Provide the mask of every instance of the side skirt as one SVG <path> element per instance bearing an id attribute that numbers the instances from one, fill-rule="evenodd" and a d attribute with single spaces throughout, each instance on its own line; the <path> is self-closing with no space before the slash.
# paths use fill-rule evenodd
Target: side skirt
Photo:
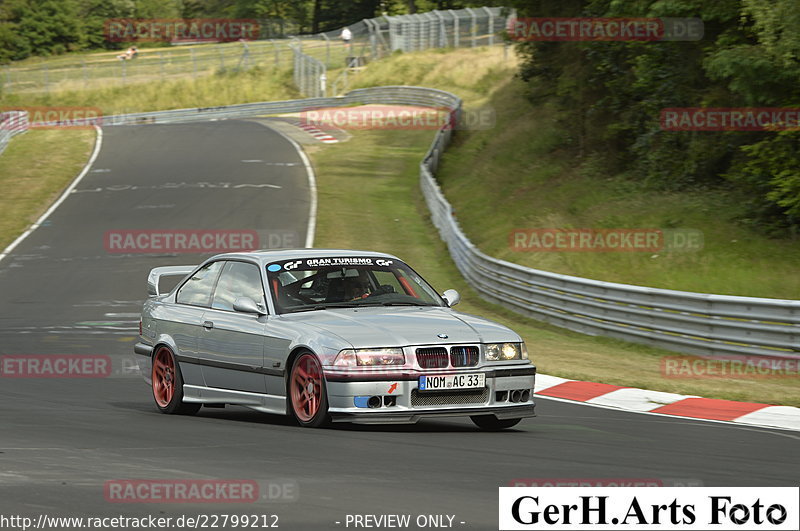
<path id="1" fill-rule="evenodd" d="M 286 396 L 271 395 L 239 391 L 184 384 L 183 389 L 185 402 L 218 404 L 222 403 L 236 405 L 247 406 L 262 412 L 283 415 L 287 413 Z"/>

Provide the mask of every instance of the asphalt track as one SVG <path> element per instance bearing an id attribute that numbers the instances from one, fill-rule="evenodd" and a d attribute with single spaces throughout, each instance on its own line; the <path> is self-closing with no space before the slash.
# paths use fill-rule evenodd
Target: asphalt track
<path id="1" fill-rule="evenodd" d="M 272 130 L 252 121 L 105 128 L 103 147 L 90 172 L 64 202 L 0 264 L 0 354 L 104 354 L 113 358 L 113 376 L 95 379 L 0 379 L 0 515 L 55 516 L 172 516 L 206 514 L 276 514 L 281 529 L 344 529 L 347 514 L 455 515 L 454 528 L 497 530 L 497 487 L 525 478 L 641 478 L 715 486 L 796 486 L 800 464 L 798 433 L 638 414 L 539 399 L 538 415 L 503 433 L 481 433 L 467 420 L 430 420 L 411 426 L 364 427 L 340 426 L 326 430 L 301 429 L 283 417 L 265 415 L 241 408 L 204 409 L 193 418 L 157 414 L 148 388 L 130 368 L 139 312 L 150 267 L 199 262 L 203 255 L 110 254 L 104 247 L 104 231 L 115 229 L 253 229 L 293 234 L 301 247 L 304 240 L 310 199 L 305 169 L 291 144 Z M 122 479 L 241 479 L 290 485 L 297 489 L 285 498 L 248 504 L 118 504 L 105 501 L 104 483 Z"/>

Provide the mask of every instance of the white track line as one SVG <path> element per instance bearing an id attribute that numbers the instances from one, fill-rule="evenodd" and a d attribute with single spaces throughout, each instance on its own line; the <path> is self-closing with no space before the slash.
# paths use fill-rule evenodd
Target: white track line
<path id="1" fill-rule="evenodd" d="M 266 123 L 257 122 L 280 135 L 292 144 L 302 161 L 307 173 L 309 190 L 311 198 L 308 219 L 308 225 L 305 243 L 305 248 L 312 248 L 315 236 L 317 213 L 317 190 L 315 173 L 308 157 L 300 145 L 293 139 L 276 128 L 269 127 Z"/>
<path id="2" fill-rule="evenodd" d="M 97 134 L 93 152 L 89 160 L 82 170 L 69 186 L 44 214 L 13 242 L 0 253 L 0 261 L 8 255 L 28 236 L 46 220 L 53 212 L 57 207 L 62 204 L 88 172 L 95 161 L 101 149 L 103 135 L 102 130 L 98 125 L 94 125 Z"/>

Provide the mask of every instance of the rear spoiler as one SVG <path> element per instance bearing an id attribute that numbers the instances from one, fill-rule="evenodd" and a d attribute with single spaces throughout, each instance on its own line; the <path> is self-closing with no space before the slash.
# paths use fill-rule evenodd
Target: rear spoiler
<path id="1" fill-rule="evenodd" d="M 161 277 L 170 276 L 185 276 L 193 272 L 197 266 L 192 265 L 190 266 L 168 266 L 158 267 L 151 270 L 148 276 L 148 296 L 152 297 L 160 295 L 159 290 L 159 285 Z"/>

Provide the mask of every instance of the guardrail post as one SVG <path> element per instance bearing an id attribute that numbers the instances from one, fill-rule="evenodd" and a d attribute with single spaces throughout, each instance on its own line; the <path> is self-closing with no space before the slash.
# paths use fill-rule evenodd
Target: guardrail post
<path id="1" fill-rule="evenodd" d="M 471 36 L 472 42 L 471 46 L 476 48 L 477 30 L 477 16 L 475 12 L 474 12 L 472 8 L 466 8 L 466 11 L 470 14 L 471 18 Z"/>
<path id="2" fill-rule="evenodd" d="M 379 24 L 375 21 L 370 19 L 364 19 L 365 24 L 369 27 L 369 32 L 370 58 L 373 60 L 377 59 L 378 55 L 378 37 L 380 33 L 380 28 Z"/>
<path id="3" fill-rule="evenodd" d="M 242 51 L 242 55 L 238 64 L 238 68 L 246 70 L 250 68 L 250 62 L 249 45 L 247 41 L 242 41 L 243 50 Z"/>
<path id="4" fill-rule="evenodd" d="M 426 49 L 431 49 L 436 47 L 436 30 L 435 17 L 429 12 L 421 15 L 425 17 L 426 30 L 427 36 L 427 45 Z"/>
<path id="5" fill-rule="evenodd" d="M 278 43 L 274 43 L 275 64 L 276 67 L 280 67 L 280 46 Z"/>
<path id="6" fill-rule="evenodd" d="M 368 32 L 368 39 L 371 51 L 370 52 L 370 57 L 374 59 L 374 27 L 373 27 L 370 19 L 361 19 L 367 28 Z"/>
<path id="7" fill-rule="evenodd" d="M 454 10 L 451 9 L 447 11 L 453 16 L 453 45 L 455 49 L 459 47 L 460 38 L 459 31 L 460 33 L 459 22 L 459 18 Z"/>
<path id="8" fill-rule="evenodd" d="M 421 51 L 427 49 L 427 19 L 421 14 L 410 15 L 417 21 L 418 27 L 418 44 L 417 49 Z"/>
<path id="9" fill-rule="evenodd" d="M 308 97 L 312 97 L 315 95 L 316 83 L 317 83 L 316 70 L 315 66 L 309 61 L 307 56 L 304 55 L 300 57 L 305 67 L 304 70 L 304 92 Z"/>
<path id="10" fill-rule="evenodd" d="M 434 10 L 433 13 L 438 18 L 439 22 L 439 47 L 443 47 L 443 48 L 448 46 L 448 41 L 446 32 L 445 21 L 444 17 L 438 10 Z"/>
<path id="11" fill-rule="evenodd" d="M 393 17 L 387 15 L 385 17 L 387 21 L 388 25 L 389 40 L 389 44 L 388 48 L 390 53 L 396 49 L 397 45 L 397 25 Z"/>
<path id="12" fill-rule="evenodd" d="M 376 47 L 377 45 L 376 53 L 377 53 L 376 57 L 380 58 L 382 55 L 380 46 L 382 46 L 384 51 L 391 53 L 390 48 L 384 37 L 383 33 L 381 29 L 381 25 L 377 19 L 373 19 L 373 23 L 375 24 L 377 40 L 376 41 Z M 388 21 L 388 16 L 384 16 L 384 18 Z"/>
<path id="13" fill-rule="evenodd" d="M 487 7 L 482 8 L 487 12 L 489 17 L 488 22 L 489 42 L 489 46 L 492 46 L 494 43 L 494 15 L 491 10 L 491 9 Z"/>
<path id="14" fill-rule="evenodd" d="M 190 49 L 193 68 L 193 78 L 196 79 L 197 77 L 197 65 L 196 52 L 194 48 Z"/>
<path id="15" fill-rule="evenodd" d="M 400 33 L 403 37 L 400 48 L 404 53 L 410 51 L 411 41 L 411 26 L 408 22 L 405 15 L 397 17 L 400 25 Z"/>
<path id="16" fill-rule="evenodd" d="M 331 46 L 330 39 L 324 32 L 320 34 L 325 39 L 326 45 L 326 53 L 325 64 L 326 68 L 330 68 L 330 48 Z"/>
<path id="17" fill-rule="evenodd" d="M 419 47 L 419 21 L 412 15 L 404 15 L 405 24 L 407 25 L 407 32 L 408 36 L 407 43 L 408 49 L 405 51 L 416 51 Z"/>

